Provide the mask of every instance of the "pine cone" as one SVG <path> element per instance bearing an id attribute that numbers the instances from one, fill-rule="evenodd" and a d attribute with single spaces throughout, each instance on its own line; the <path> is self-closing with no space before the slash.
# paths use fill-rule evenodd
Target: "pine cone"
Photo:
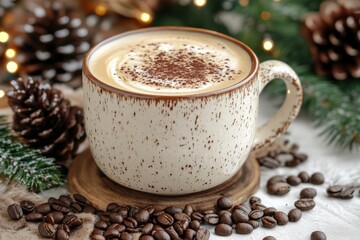
<path id="1" fill-rule="evenodd" d="M 80 86 L 81 82 L 79 81 L 80 77 L 82 64 L 81 61 L 83 55 L 90 47 L 90 37 L 88 33 L 88 29 L 84 27 L 82 20 L 74 10 L 64 7 L 61 0 L 43 0 L 42 5 L 35 8 L 33 12 L 33 16 L 28 19 L 27 23 L 22 26 L 20 30 L 15 33 L 14 40 L 10 43 L 10 47 L 17 48 L 18 55 L 16 59 L 20 64 L 21 71 L 27 75 L 40 76 L 44 79 L 54 82 L 68 82 L 72 80 L 76 80 L 76 87 Z"/>
<path id="2" fill-rule="evenodd" d="M 310 50 L 316 66 L 316 71 L 319 75 L 332 77 L 338 80 L 344 80 L 351 77 L 356 78 L 360 78 L 360 38 L 359 34 L 360 30 L 360 2 L 343 1 L 343 3 L 331 1 L 326 1 L 321 4 L 319 13 L 311 13 L 306 16 L 303 22 L 303 33 L 310 46 Z"/>
<path id="3" fill-rule="evenodd" d="M 83 110 L 76 106 L 70 106 L 70 102 L 63 98 L 62 94 L 59 90 L 52 88 L 49 84 L 41 82 L 30 77 L 24 79 L 20 78 L 11 82 L 12 89 L 7 92 L 8 100 L 10 106 L 14 113 L 12 129 L 18 133 L 24 143 L 28 146 L 39 149 L 44 156 L 53 157 L 59 162 L 64 161 L 74 157 L 78 148 L 80 143 L 84 141 L 85 136 Z"/>

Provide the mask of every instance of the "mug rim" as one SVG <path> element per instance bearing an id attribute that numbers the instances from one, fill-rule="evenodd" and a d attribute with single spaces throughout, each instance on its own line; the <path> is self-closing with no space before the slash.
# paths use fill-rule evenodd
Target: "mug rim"
<path id="1" fill-rule="evenodd" d="M 128 31 L 123 33 L 118 34 L 103 40 L 90 48 L 83 58 L 83 66 L 82 71 L 89 81 L 103 89 L 109 92 L 132 97 L 150 99 L 170 99 L 189 98 L 208 97 L 225 93 L 230 92 L 239 88 L 252 81 L 257 73 L 259 68 L 259 61 L 256 55 L 251 48 L 241 41 L 227 35 L 214 31 L 206 29 L 189 27 L 175 26 L 159 26 L 157 27 L 150 27 Z M 165 30 L 176 31 L 182 31 L 202 33 L 210 35 L 227 40 L 234 43 L 247 52 L 251 60 L 251 68 L 249 74 L 241 81 L 229 86 L 219 89 L 202 93 L 174 95 L 164 95 L 158 94 L 156 95 L 134 92 L 122 89 L 112 86 L 98 79 L 91 71 L 89 67 L 89 61 L 93 52 L 94 52 L 102 46 L 119 38 L 134 34 L 151 31 L 167 31 Z"/>

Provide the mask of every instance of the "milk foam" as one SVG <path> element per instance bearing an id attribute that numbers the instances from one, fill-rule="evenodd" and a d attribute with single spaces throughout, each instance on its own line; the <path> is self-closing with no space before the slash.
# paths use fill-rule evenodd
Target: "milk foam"
<path id="1" fill-rule="evenodd" d="M 165 30 L 134 33 L 118 38 L 96 48 L 89 58 L 89 67 L 94 75 L 101 81 L 116 88 L 137 93 L 155 95 L 185 95 L 209 92 L 229 87 L 241 81 L 249 74 L 251 67 L 251 59 L 247 52 L 233 42 L 209 34 L 185 31 L 171 30 Z"/>

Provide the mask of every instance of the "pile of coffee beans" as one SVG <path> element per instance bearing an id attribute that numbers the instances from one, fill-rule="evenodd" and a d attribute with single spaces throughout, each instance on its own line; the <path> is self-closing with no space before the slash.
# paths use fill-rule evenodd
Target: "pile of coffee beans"
<path id="1" fill-rule="evenodd" d="M 302 183 L 310 183 L 314 185 L 320 185 L 324 183 L 324 176 L 321 172 L 316 172 L 311 175 L 310 176 L 307 172 L 301 171 L 297 176 L 293 175 L 291 175 L 287 177 L 280 175 L 276 175 L 270 178 L 267 182 L 267 192 L 272 195 L 276 195 L 281 196 L 286 194 L 291 190 L 291 186 L 297 186 L 301 184 Z M 310 195 L 315 194 L 314 197 L 316 196 L 316 190 L 312 188 L 307 188 L 303 194 L 301 195 Z"/>
<path id="2" fill-rule="evenodd" d="M 13 203 L 7 207 L 7 211 L 10 218 L 14 220 L 20 220 L 24 215 L 27 222 L 39 222 L 38 231 L 41 236 L 45 238 L 54 238 L 58 240 L 65 240 L 69 239 L 71 232 L 83 224 L 83 220 L 75 215 L 76 213 L 85 212 L 94 213 L 95 209 L 85 198 L 75 193 L 74 199 L 67 195 L 61 195 L 58 199 L 54 198 L 49 198 L 47 202 L 36 206 L 32 201 L 24 200 L 19 203 Z"/>
<path id="3" fill-rule="evenodd" d="M 304 162 L 308 159 L 307 155 L 303 153 L 298 153 L 299 146 L 296 144 L 292 144 L 290 145 L 288 140 L 285 140 L 281 145 L 280 147 L 268 152 L 266 156 L 262 156 L 257 158 L 259 165 L 268 168 L 272 169 L 277 168 L 282 166 L 289 167 L 295 167 Z"/>

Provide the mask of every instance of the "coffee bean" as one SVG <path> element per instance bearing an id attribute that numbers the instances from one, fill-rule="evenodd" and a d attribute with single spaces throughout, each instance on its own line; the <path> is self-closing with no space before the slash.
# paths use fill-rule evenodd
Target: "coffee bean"
<path id="1" fill-rule="evenodd" d="M 276 219 L 277 225 L 278 225 L 282 226 L 287 224 L 289 221 L 288 215 L 286 213 L 279 211 L 274 214 L 275 221 Z"/>
<path id="2" fill-rule="evenodd" d="M 51 210 L 51 204 L 47 203 L 42 203 L 44 204 L 40 204 L 35 210 L 35 212 L 42 213 L 40 214 L 44 215 L 48 214 Z"/>
<path id="3" fill-rule="evenodd" d="M 295 167 L 302 163 L 303 162 L 299 159 L 293 158 L 295 159 L 291 160 L 285 161 L 285 166 L 288 167 Z"/>
<path id="4" fill-rule="evenodd" d="M 197 220 L 201 222 L 203 220 L 204 216 L 204 215 L 199 212 L 194 212 L 191 214 L 191 218 L 194 220 Z"/>
<path id="5" fill-rule="evenodd" d="M 52 224 L 41 222 L 38 226 L 38 231 L 41 236 L 45 238 L 50 238 L 54 237 L 56 231 Z"/>
<path id="6" fill-rule="evenodd" d="M 189 228 L 185 231 L 184 236 L 184 240 L 193 240 L 196 234 L 196 231 L 192 229 Z"/>
<path id="7" fill-rule="evenodd" d="M 250 234 L 253 230 L 253 229 L 252 225 L 251 225 L 247 223 L 238 223 L 235 228 L 236 232 L 236 233 L 241 234 Z"/>
<path id="8" fill-rule="evenodd" d="M 173 226 L 176 231 L 179 235 L 183 235 L 187 228 L 188 228 L 189 224 L 189 222 L 187 221 L 178 221 L 176 222 L 175 222 Z"/>
<path id="9" fill-rule="evenodd" d="M 313 174 L 312 174 L 310 178 L 310 182 L 315 185 L 320 185 L 324 183 L 324 177 L 322 173 L 318 172 L 317 172 Z"/>
<path id="10" fill-rule="evenodd" d="M 250 197 L 249 201 L 250 205 L 257 203 L 261 203 L 261 199 L 260 198 L 256 196 L 251 196 L 253 197 Z"/>
<path id="11" fill-rule="evenodd" d="M 119 204 L 115 203 L 109 203 L 106 208 L 107 213 L 108 212 L 114 212 L 112 213 L 117 212 L 118 212 L 119 208 L 120 208 Z"/>
<path id="12" fill-rule="evenodd" d="M 195 240 L 208 240 L 210 238 L 210 234 L 209 230 L 208 230 L 204 228 L 199 228 L 195 235 Z"/>
<path id="13" fill-rule="evenodd" d="M 169 226 L 173 224 L 174 223 L 174 219 L 170 214 L 166 213 L 163 213 L 158 216 L 157 215 L 157 220 L 161 225 L 165 226 Z"/>
<path id="14" fill-rule="evenodd" d="M 277 212 L 277 209 L 273 207 L 269 207 L 267 208 L 263 211 L 265 216 L 272 216 L 276 213 L 274 212 Z"/>
<path id="15" fill-rule="evenodd" d="M 133 218 L 134 218 L 135 213 L 137 213 L 140 209 L 138 207 L 130 205 L 128 205 L 128 217 Z"/>
<path id="16" fill-rule="evenodd" d="M 25 220 L 29 222 L 40 222 L 42 219 L 43 215 L 41 213 L 33 212 L 31 214 L 30 212 L 27 216 L 26 214 Z"/>
<path id="17" fill-rule="evenodd" d="M 74 213 L 80 213 L 82 210 L 82 208 L 80 204 L 76 202 L 72 202 L 74 203 L 71 203 L 70 207 L 70 211 Z"/>
<path id="18" fill-rule="evenodd" d="M 143 235 L 138 239 L 141 240 L 154 240 L 154 238 L 150 235 Z"/>
<path id="19" fill-rule="evenodd" d="M 70 214 L 66 216 L 65 216 L 62 222 L 63 224 L 67 224 L 70 228 L 75 228 L 81 226 L 83 224 L 83 220 L 74 215 Z"/>
<path id="20" fill-rule="evenodd" d="M 281 182 L 277 182 L 279 183 L 276 183 L 269 185 L 267 189 L 268 193 L 272 195 L 276 195 L 280 196 L 284 195 L 289 192 L 291 188 L 289 184 L 287 183 Z"/>
<path id="21" fill-rule="evenodd" d="M 192 205 L 188 204 L 186 204 L 184 208 L 184 211 L 183 212 L 188 215 L 191 216 L 192 212 L 193 214 L 193 209 Z"/>
<path id="22" fill-rule="evenodd" d="M 28 214 L 34 211 L 35 209 L 35 204 L 33 202 L 25 200 L 24 200 L 20 202 L 20 206 L 22 209 L 24 214 Z"/>
<path id="23" fill-rule="evenodd" d="M 113 228 L 109 228 L 103 233 L 105 234 L 103 234 L 106 239 L 109 239 L 116 238 L 120 237 L 120 233 L 117 229 Z"/>
<path id="24" fill-rule="evenodd" d="M 91 238 L 91 240 L 105 240 L 105 237 L 101 235 L 92 235 Z"/>
<path id="25" fill-rule="evenodd" d="M 261 219 L 261 220 L 263 227 L 268 228 L 274 228 L 277 224 L 277 222 L 274 218 L 269 216 L 266 216 Z"/>
<path id="26" fill-rule="evenodd" d="M 201 213 L 205 216 L 207 214 L 212 214 L 216 212 L 213 210 L 206 210 Z"/>
<path id="27" fill-rule="evenodd" d="M 154 225 L 151 223 L 147 223 L 143 226 L 142 231 L 142 233 L 145 234 L 151 234 L 151 232 L 153 229 Z"/>
<path id="28" fill-rule="evenodd" d="M 196 220 L 193 220 L 189 222 L 189 228 L 190 228 L 196 231 L 200 228 L 200 222 Z M 231 221 L 231 218 L 230 219 Z"/>
<path id="29" fill-rule="evenodd" d="M 231 198 L 225 197 L 221 197 L 217 200 L 217 204 L 220 209 L 229 209 L 233 206 L 233 202 Z"/>
<path id="30" fill-rule="evenodd" d="M 273 157 L 265 156 L 267 157 L 263 157 L 259 159 L 258 160 L 260 166 L 263 166 L 267 168 L 273 169 L 279 167 L 281 165 L 281 161 L 280 161 L 277 159 L 271 158 Z"/>
<path id="31" fill-rule="evenodd" d="M 69 213 L 70 211 L 70 207 L 68 206 L 63 202 L 59 200 L 54 200 L 51 205 L 52 209 L 65 213 Z"/>
<path id="32" fill-rule="evenodd" d="M 171 227 L 167 227 L 165 230 L 169 235 L 171 239 L 172 240 L 179 240 L 181 239 L 178 234 L 175 230 L 173 226 L 169 226 Z"/>
<path id="33" fill-rule="evenodd" d="M 223 223 L 225 224 L 232 225 L 232 222 L 231 213 L 227 211 L 225 211 L 220 213 L 219 214 L 219 223 Z"/>
<path id="34" fill-rule="evenodd" d="M 103 235 L 104 233 L 104 231 L 100 229 L 96 228 L 95 227 L 91 234 L 91 236 L 96 235 Z"/>
<path id="35" fill-rule="evenodd" d="M 66 204 L 68 206 L 70 206 L 72 203 L 73 202 L 70 196 L 66 195 L 60 195 L 59 200 Z"/>
<path id="36" fill-rule="evenodd" d="M 300 220 L 302 216 L 302 214 L 301 210 L 300 210 L 296 208 L 291 210 L 290 210 L 288 214 L 289 221 L 292 222 L 296 222 Z"/>
<path id="37" fill-rule="evenodd" d="M 85 214 L 86 213 L 94 214 L 96 210 L 96 208 L 90 204 L 86 204 L 83 208 L 82 210 Z"/>
<path id="38" fill-rule="evenodd" d="M 317 193 L 316 189 L 312 188 L 305 188 L 301 190 L 300 194 L 300 198 L 314 198 L 317 194 Z"/>
<path id="39" fill-rule="evenodd" d="M 264 211 L 267 207 L 261 203 L 255 203 L 251 205 L 251 210 L 259 210 Z"/>
<path id="40" fill-rule="evenodd" d="M 339 198 L 342 199 L 349 199 L 353 198 L 353 194 L 355 190 L 354 188 L 350 187 L 348 188 L 346 188 L 341 191 L 339 195 Z"/>
<path id="41" fill-rule="evenodd" d="M 149 212 L 145 209 L 143 209 L 139 211 L 134 215 L 135 220 L 141 225 L 147 223 L 150 217 L 150 216 Z"/>
<path id="42" fill-rule="evenodd" d="M 150 215 L 153 214 L 153 213 L 155 210 L 154 206 L 150 205 L 148 206 L 147 206 L 143 209 L 147 210 Z"/>
<path id="43" fill-rule="evenodd" d="M 297 186 L 301 183 L 301 179 L 299 177 L 292 175 L 291 175 L 287 177 L 287 183 L 292 186 Z"/>
<path id="44" fill-rule="evenodd" d="M 189 222 L 191 221 L 191 217 L 188 215 L 184 213 L 176 213 L 174 216 L 175 220 L 180 221 L 189 221 Z"/>
<path id="45" fill-rule="evenodd" d="M 326 240 L 327 238 L 324 232 L 320 231 L 315 231 L 313 232 L 312 232 L 310 237 L 311 239 L 312 240 Z"/>
<path id="46" fill-rule="evenodd" d="M 14 203 L 12 204 L 7 207 L 7 211 L 10 218 L 14 220 L 19 220 L 23 215 L 23 211 L 20 205 L 16 203 Z"/>
<path id="47" fill-rule="evenodd" d="M 113 223 L 122 223 L 124 219 L 123 220 L 123 216 L 119 213 L 112 213 L 110 216 L 110 221 Z"/>
<path id="48" fill-rule="evenodd" d="M 121 232 L 120 239 L 121 240 L 133 240 L 134 238 L 132 234 L 127 232 L 123 232 L 122 234 Z"/>
<path id="49" fill-rule="evenodd" d="M 55 234 L 55 240 L 68 240 L 70 237 L 69 233 L 68 233 L 64 230 L 57 230 Z"/>
<path id="50" fill-rule="evenodd" d="M 282 183 L 286 183 L 286 178 L 284 176 L 278 175 L 276 175 L 272 177 L 267 181 L 267 187 L 269 187 L 269 186 L 274 184 L 277 183 L 281 182 Z"/>
<path id="51" fill-rule="evenodd" d="M 301 180 L 302 183 L 308 183 L 310 180 L 310 176 L 307 172 L 303 171 L 299 173 L 298 176 Z"/>
<path id="52" fill-rule="evenodd" d="M 165 208 L 165 212 L 173 216 L 177 213 L 182 213 L 183 211 L 183 209 L 179 207 L 172 206 L 170 207 Z"/>
<path id="53" fill-rule="evenodd" d="M 344 187 L 340 186 L 336 186 L 336 185 L 334 186 L 329 186 L 331 187 L 327 188 L 327 192 L 329 196 L 335 197 L 339 197 L 341 192 L 344 190 Z"/>
<path id="54" fill-rule="evenodd" d="M 261 219 L 264 215 L 264 212 L 260 210 L 254 210 L 249 213 L 249 218 L 253 220 L 257 220 Z"/>
<path id="55" fill-rule="evenodd" d="M 216 225 L 215 228 L 215 234 L 221 236 L 230 236 L 232 233 L 232 227 L 230 225 L 219 223 L 221 224 Z"/>
<path id="56" fill-rule="evenodd" d="M 245 222 L 249 221 L 249 217 L 248 214 L 244 213 L 243 211 L 238 209 L 234 209 L 232 214 L 232 218 L 233 222 L 234 223 L 236 224 L 241 222 Z"/>
<path id="57" fill-rule="evenodd" d="M 152 234 L 153 237 L 157 240 L 171 240 L 171 238 L 169 234 L 164 230 L 155 230 Z"/>
<path id="58" fill-rule="evenodd" d="M 126 218 L 123 220 L 123 223 L 126 227 L 131 228 L 136 228 L 138 225 L 137 221 L 133 218 L 128 218 L 130 217 Z"/>
<path id="59" fill-rule="evenodd" d="M 272 236 L 267 236 L 262 239 L 264 240 L 276 240 L 276 238 Z"/>
<path id="60" fill-rule="evenodd" d="M 255 220 L 249 220 L 247 223 L 251 225 L 253 228 L 254 229 L 258 228 L 259 226 L 259 222 Z"/>
<path id="61" fill-rule="evenodd" d="M 58 224 L 57 228 L 55 229 L 60 230 L 62 230 L 68 233 L 69 235 L 70 233 L 70 229 L 68 225 L 64 224 Z"/>
<path id="62" fill-rule="evenodd" d="M 301 199 L 297 200 L 294 204 L 296 208 L 300 209 L 302 211 L 307 211 L 313 209 L 315 206 L 316 205 L 314 200 L 309 198 L 304 198 L 306 199 Z"/>
<path id="63" fill-rule="evenodd" d="M 48 198 L 48 201 L 47 201 L 50 205 L 54 200 L 58 200 L 56 199 L 57 198 L 52 197 Z"/>
<path id="64" fill-rule="evenodd" d="M 62 212 L 54 211 L 55 212 L 51 212 L 47 214 L 45 218 L 45 222 L 52 224 L 52 225 L 61 223 L 62 222 L 64 218 L 64 214 Z"/>
<path id="65" fill-rule="evenodd" d="M 76 201 L 81 205 L 84 205 L 88 203 L 87 199 L 83 196 L 79 194 L 74 194 L 73 196 Z"/>
<path id="66" fill-rule="evenodd" d="M 239 205 L 235 205 L 233 208 L 234 211 L 236 209 L 241 211 L 246 214 L 250 213 L 251 210 L 253 210 L 249 207 L 243 204 L 237 204 Z"/>
<path id="67" fill-rule="evenodd" d="M 209 213 L 211 214 L 206 214 L 204 217 L 204 221 L 207 223 L 211 225 L 215 225 L 219 223 L 219 217 L 218 215 L 214 213 Z"/>
<path id="68" fill-rule="evenodd" d="M 107 222 L 110 222 L 110 218 L 111 214 L 114 214 L 111 212 L 103 212 L 96 214 L 101 218 L 99 219 L 103 220 Z"/>

